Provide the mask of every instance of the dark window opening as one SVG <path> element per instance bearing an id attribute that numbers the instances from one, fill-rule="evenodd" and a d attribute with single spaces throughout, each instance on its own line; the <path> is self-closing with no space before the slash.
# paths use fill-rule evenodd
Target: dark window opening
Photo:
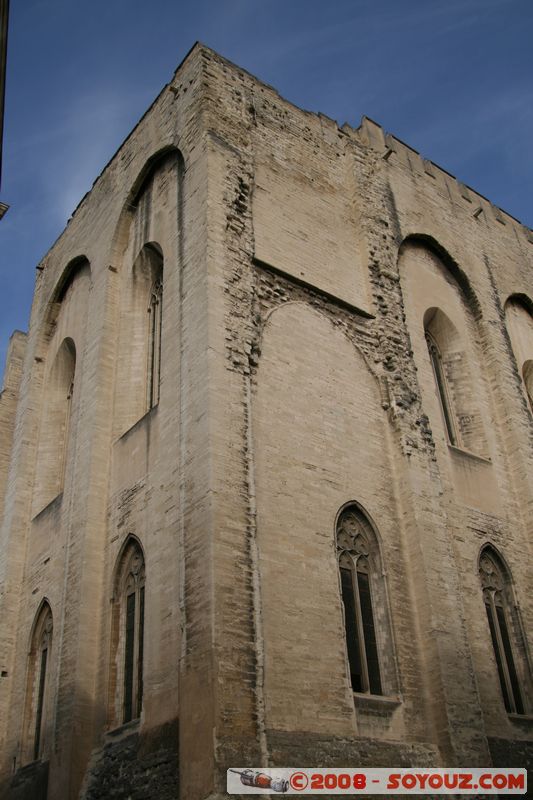
<path id="1" fill-rule="evenodd" d="M 161 352 L 162 316 L 163 286 L 162 280 L 158 279 L 154 284 L 151 290 L 149 312 L 150 316 L 149 323 L 148 382 L 148 409 L 152 408 L 158 404 L 160 392 Z"/>
<path id="2" fill-rule="evenodd" d="M 505 707 L 508 713 L 524 714 L 524 710 L 515 663 L 512 650 L 504 609 L 495 597 L 485 603 L 495 658 Z"/>
<path id="3" fill-rule="evenodd" d="M 133 717 L 133 695 L 134 689 L 133 685 L 134 673 L 134 656 L 135 634 L 135 594 L 131 594 L 127 596 L 126 609 L 125 650 L 124 679 L 124 704 L 123 723 L 129 722 Z"/>
<path id="4" fill-rule="evenodd" d="M 46 648 L 41 651 L 39 682 L 35 726 L 34 749 L 34 760 L 38 759 L 40 755 L 41 731 L 42 724 L 45 690 L 47 659 L 48 652 Z"/>
<path id="5" fill-rule="evenodd" d="M 142 706 L 143 686 L 143 658 L 144 636 L 144 587 L 141 587 L 139 597 L 139 612 L 138 635 L 138 652 L 137 675 L 137 712 L 136 716 L 139 717 L 141 713 Z"/>
<path id="6" fill-rule="evenodd" d="M 367 667 L 369 688 L 371 693 L 377 695 L 382 694 L 382 690 L 378 658 L 371 596 L 369 580 L 368 574 L 358 571 L 357 574 L 359 594 L 365 649 Z"/>
<path id="7" fill-rule="evenodd" d="M 356 614 L 354 586 L 352 578 L 353 572 L 350 568 L 341 568 L 342 597 L 344 605 L 347 646 L 352 688 L 356 692 L 363 692 L 364 690 L 358 627 Z"/>

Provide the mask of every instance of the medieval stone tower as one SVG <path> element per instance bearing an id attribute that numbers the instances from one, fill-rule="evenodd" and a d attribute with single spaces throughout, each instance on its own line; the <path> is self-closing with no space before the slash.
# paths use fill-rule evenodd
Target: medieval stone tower
<path id="1" fill-rule="evenodd" d="M 228 766 L 526 766 L 533 740 L 531 542 L 533 531 L 533 233 L 370 120 L 355 129 L 292 106 L 269 87 L 197 44 L 82 200 L 61 236 L 39 266 L 29 332 L 13 334 L 0 405 L 0 737 L 2 797 L 59 800 L 133 797 L 192 800 L 223 797 Z"/>

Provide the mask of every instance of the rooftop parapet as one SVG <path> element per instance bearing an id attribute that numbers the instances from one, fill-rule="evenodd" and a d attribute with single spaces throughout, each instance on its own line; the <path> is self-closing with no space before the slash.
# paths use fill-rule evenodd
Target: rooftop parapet
<path id="1" fill-rule="evenodd" d="M 469 205 L 471 215 L 478 220 L 483 216 L 490 223 L 495 222 L 502 225 L 512 225 L 529 243 L 533 245 L 533 231 L 507 212 L 495 205 L 488 199 L 475 190 L 459 181 L 456 177 L 432 161 L 425 158 L 415 149 L 398 138 L 387 132 L 377 123 L 368 117 L 363 116 L 360 126 L 354 132 L 363 142 L 381 155 L 384 161 L 392 165 L 396 162 L 403 164 L 415 170 L 422 176 L 426 176 L 437 183 L 447 184 L 453 191 L 458 201 Z"/>

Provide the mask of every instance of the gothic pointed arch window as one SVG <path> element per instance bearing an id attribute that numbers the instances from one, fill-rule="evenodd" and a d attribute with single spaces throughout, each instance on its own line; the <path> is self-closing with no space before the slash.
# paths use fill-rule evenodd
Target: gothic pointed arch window
<path id="1" fill-rule="evenodd" d="M 141 546 L 135 538 L 129 537 L 117 564 L 113 602 L 113 618 L 112 622 L 113 636 L 112 646 L 113 654 L 111 669 L 112 675 L 110 724 L 124 724 L 140 717 L 142 708 L 143 690 L 145 585 L 145 562 Z"/>
<path id="2" fill-rule="evenodd" d="M 48 700 L 50 679 L 49 679 L 53 632 L 53 621 L 51 609 L 47 601 L 43 601 L 34 624 L 31 638 L 28 665 L 26 699 L 26 707 L 24 723 L 24 729 L 25 752 L 23 756 L 25 761 L 38 760 L 44 756 L 47 746 L 47 733 L 49 722 L 49 704 Z"/>
<path id="3" fill-rule="evenodd" d="M 522 656 L 524 648 L 520 638 L 517 610 L 512 598 L 512 594 L 510 574 L 495 549 L 487 545 L 481 552 L 479 562 L 479 573 L 488 623 L 504 704 L 508 713 L 525 714 L 525 693 L 520 678 Z"/>
<path id="4" fill-rule="evenodd" d="M 347 653 L 352 688 L 354 692 L 375 695 L 390 693 L 395 687 L 395 681 L 392 652 L 392 636 L 389 619 L 386 587 L 376 534 L 368 518 L 358 505 L 354 503 L 343 508 L 338 516 L 336 526 L 336 546 L 340 578 L 340 586 L 344 615 Z"/>

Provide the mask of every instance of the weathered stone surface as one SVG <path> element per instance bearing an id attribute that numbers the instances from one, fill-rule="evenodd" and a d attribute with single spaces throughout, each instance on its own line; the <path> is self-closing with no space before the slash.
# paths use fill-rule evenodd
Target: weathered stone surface
<path id="1" fill-rule="evenodd" d="M 83 790 L 83 797 L 87 800 L 107 800 L 112 797 L 118 800 L 175 800 L 179 795 L 177 732 L 177 726 L 166 725 L 163 730 L 143 737 L 136 732 L 114 741 L 108 741 L 100 751 L 93 754 Z"/>
<path id="2" fill-rule="evenodd" d="M 528 769 L 530 779 L 533 772 L 533 744 L 531 741 L 519 740 L 512 740 L 494 737 L 488 739 L 492 760 L 494 767 L 515 767 Z"/>
<path id="3" fill-rule="evenodd" d="M 13 800 L 47 800 L 47 795 L 49 764 L 45 761 L 38 761 L 30 764 L 18 770 L 12 779 L 6 796 Z"/>
<path id="4" fill-rule="evenodd" d="M 349 739 L 295 731 L 291 732 L 268 731 L 268 736 L 271 749 L 273 766 L 297 765 L 304 767 L 312 767 L 320 763 L 323 767 L 342 767 L 348 765 L 367 767 L 406 767 L 410 766 L 431 767 L 437 762 L 438 754 L 435 747 L 430 744 L 393 742 L 361 737 L 354 737 Z"/>
<path id="5" fill-rule="evenodd" d="M 39 685 L 28 671 L 28 654 L 37 664 L 33 622 L 46 599 L 54 624 L 41 700 L 40 759 L 49 765 L 48 800 L 177 796 L 191 800 L 225 796 L 225 769 L 234 765 L 520 766 L 533 739 L 533 695 L 528 657 L 532 636 L 531 545 L 533 538 L 533 248 L 532 232 L 366 118 L 358 129 L 298 109 L 262 83 L 202 45 L 196 45 L 82 200 L 62 234 L 39 266 L 29 332 L 13 338 L 0 405 L 0 775 L 8 800 L 33 768 Z M 373 579 L 373 620 L 383 693 L 352 692 L 335 540 L 337 515 L 351 503 L 360 508 L 379 551 L 380 575 Z M 508 627 L 524 714 L 508 714 L 505 707 L 479 577 L 479 553 L 488 544 L 501 555 Z M 127 635 L 121 558 L 133 540 L 144 560 L 143 628 L 138 589 Z M 126 674 L 143 707 L 132 735 L 123 737 Z M 438 341 L 445 391 L 438 390 L 426 336 Z M 149 386 L 156 358 L 160 371 L 159 400 Z M 163 263 L 162 308 L 153 284 Z"/>

